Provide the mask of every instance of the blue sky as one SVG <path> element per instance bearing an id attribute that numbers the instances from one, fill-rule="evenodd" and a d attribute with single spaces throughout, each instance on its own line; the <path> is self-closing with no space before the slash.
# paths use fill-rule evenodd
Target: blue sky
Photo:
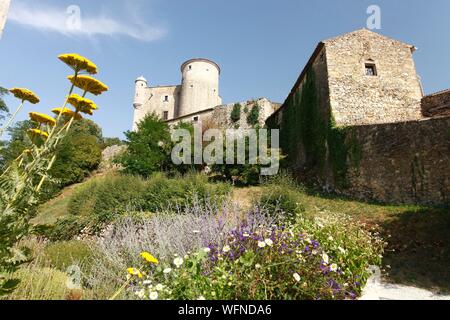
<path id="1" fill-rule="evenodd" d="M 103 129 L 104 135 L 123 137 L 123 132 L 132 127 L 134 80 L 143 74 L 151 85 L 178 84 L 181 76 L 179 68 L 182 62 L 193 57 L 211 58 L 222 66 L 221 95 L 226 103 L 267 96 L 272 101 L 283 102 L 317 43 L 321 40 L 367 26 L 367 6 L 376 3 L 381 9 L 382 34 L 413 44 L 420 49 L 415 54 L 416 66 L 427 94 L 450 87 L 450 34 L 450 0 L 388 0 L 384 1 L 346 0 L 337 1 L 261 0 L 107 0 L 90 1 L 86 0 L 12 0 L 10 16 L 0 43 L 0 87 L 27 87 L 38 93 L 42 101 L 35 109 L 44 113 L 62 104 L 69 85 L 65 77 L 71 72 L 56 58 L 59 53 L 77 52 L 93 60 L 101 68 L 98 78 L 111 86 L 109 92 L 95 99 L 101 109 L 92 117 Z M 71 5 L 77 5 L 81 11 L 81 30 L 74 32 L 66 31 L 67 9 Z M 9 108 L 14 108 L 17 102 L 8 97 Z M 27 118 L 24 111 L 19 119 Z"/>

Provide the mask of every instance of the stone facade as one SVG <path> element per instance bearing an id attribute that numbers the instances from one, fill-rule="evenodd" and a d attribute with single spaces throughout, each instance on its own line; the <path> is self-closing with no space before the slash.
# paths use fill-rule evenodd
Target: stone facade
<path id="1" fill-rule="evenodd" d="M 10 4 L 10 0 L 3 0 L 1 1 L 0 2 L 0 38 L 1 38 L 6 22 Z"/>
<path id="2" fill-rule="evenodd" d="M 449 109 L 450 90 L 424 97 L 412 56 L 414 47 L 367 30 L 359 30 L 331 39 L 320 42 L 284 103 L 265 123 L 271 128 L 279 128 L 282 152 L 287 156 L 287 165 L 299 179 L 321 185 L 325 189 L 367 200 L 400 203 L 450 203 L 450 140 L 448 134 L 450 127 Z"/>
<path id="3" fill-rule="evenodd" d="M 422 99 L 422 112 L 425 117 L 448 116 L 450 116 L 450 90 L 447 90 L 433 94 L 427 96 Z"/>
<path id="4" fill-rule="evenodd" d="M 201 58 L 187 60 L 181 67 L 182 81 L 182 85 L 162 86 L 149 86 L 147 80 L 143 77 L 139 77 L 135 82 L 134 113 L 133 130 L 137 130 L 137 125 L 148 113 L 155 113 L 164 120 L 170 120 L 182 117 L 208 109 L 222 104 L 222 100 L 219 94 L 219 87 L 220 67 L 214 62 L 210 60 Z"/>
<path id="5" fill-rule="evenodd" d="M 413 46 L 383 36 L 368 30 L 363 29 L 332 39 L 324 41 L 327 67 L 331 109 L 337 125 L 345 126 L 349 125 L 372 124 L 413 120 L 421 119 L 421 100 L 423 96 L 421 85 L 415 69 L 415 65 L 412 55 L 415 49 Z"/>

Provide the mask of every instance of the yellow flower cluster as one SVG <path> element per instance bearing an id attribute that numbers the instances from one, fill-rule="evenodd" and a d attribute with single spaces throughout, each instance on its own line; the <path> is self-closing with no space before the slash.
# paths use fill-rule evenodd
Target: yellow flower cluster
<path id="1" fill-rule="evenodd" d="M 140 254 L 143 259 L 150 263 L 157 264 L 159 263 L 158 259 L 151 255 L 151 254 L 147 252 L 143 252 Z"/>
<path id="2" fill-rule="evenodd" d="M 97 74 L 98 70 L 97 71 L 97 67 L 93 62 L 86 58 L 77 54 L 71 53 L 73 54 L 63 54 L 58 57 L 59 59 L 65 63 L 74 70 L 75 70 L 76 73 L 84 71 L 88 72 L 90 74 Z"/>
<path id="3" fill-rule="evenodd" d="M 23 101 L 27 101 L 33 104 L 35 104 L 39 103 L 40 99 L 39 98 L 36 94 L 29 90 L 24 88 L 13 88 L 9 90 L 15 97 Z"/>
<path id="4" fill-rule="evenodd" d="M 77 112 L 81 112 L 89 115 L 93 115 L 93 111 L 98 109 L 95 103 L 91 100 L 82 97 L 77 94 L 71 94 L 68 98 L 68 103 L 72 105 L 76 110 Z"/>
<path id="5" fill-rule="evenodd" d="M 29 128 L 28 133 L 31 137 L 31 138 L 40 137 L 44 139 L 47 139 L 49 135 L 48 134 L 47 132 L 37 129 L 30 129 Z"/>
<path id="6" fill-rule="evenodd" d="M 138 276 L 140 278 L 144 277 L 143 276 L 142 274 L 138 269 L 134 268 L 128 268 L 127 271 L 130 275 L 134 276 Z"/>
<path id="7" fill-rule="evenodd" d="M 34 112 L 30 112 L 29 115 L 30 119 L 41 124 L 47 124 L 51 126 L 55 126 L 56 124 L 56 120 L 52 117 L 45 114 Z"/>
<path id="8" fill-rule="evenodd" d="M 80 75 L 76 77 L 74 76 L 69 76 L 68 78 L 71 83 L 75 86 L 83 90 L 92 94 L 96 95 L 96 96 L 101 94 L 109 89 L 107 85 L 106 85 L 100 81 L 90 76 L 84 75 Z"/>
<path id="9" fill-rule="evenodd" d="M 81 120 L 83 117 L 78 113 L 68 108 L 55 108 L 51 110 L 53 111 L 52 112 L 57 115 L 61 115 L 67 118 L 72 118 L 73 116 L 75 120 Z"/>

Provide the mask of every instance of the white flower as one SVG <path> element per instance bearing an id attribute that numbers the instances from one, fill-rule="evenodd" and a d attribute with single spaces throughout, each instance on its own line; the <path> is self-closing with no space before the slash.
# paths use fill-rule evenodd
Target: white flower
<path id="1" fill-rule="evenodd" d="M 226 245 L 225 247 L 224 245 L 223 252 L 229 252 L 231 250 L 230 246 Z"/>
<path id="2" fill-rule="evenodd" d="M 329 260 L 329 258 L 327 254 L 325 253 L 322 254 L 322 259 L 325 264 L 328 264 Z"/>
<path id="3" fill-rule="evenodd" d="M 315 255 L 317 255 L 318 251 L 317 253 L 317 250 L 312 250 L 312 254 Z"/>
<path id="4" fill-rule="evenodd" d="M 146 285 L 150 285 L 151 284 L 151 280 L 146 280 L 142 282 L 144 283 L 142 284 Z"/>
<path id="5" fill-rule="evenodd" d="M 329 236 L 328 239 L 329 241 L 333 241 L 335 239 L 331 236 Z"/>
<path id="6" fill-rule="evenodd" d="M 158 299 L 158 292 L 154 291 L 152 293 L 151 291 L 149 296 L 151 300 L 155 300 Z"/>
<path id="7" fill-rule="evenodd" d="M 161 284 L 157 284 L 155 288 L 156 288 L 157 291 L 159 291 L 163 290 L 164 286 Z"/>
<path id="8" fill-rule="evenodd" d="M 299 282 L 301 279 L 300 275 L 298 273 L 294 273 L 293 276 L 295 280 L 295 281 Z"/>
<path id="9" fill-rule="evenodd" d="M 264 241 L 259 241 L 258 243 L 258 247 L 263 248 L 267 245 L 266 244 Z"/>
<path id="10" fill-rule="evenodd" d="M 158 144 L 159 147 L 163 147 L 164 146 L 164 142 L 163 141 L 159 141 Z"/>
<path id="11" fill-rule="evenodd" d="M 182 265 L 184 261 L 183 260 L 181 257 L 178 257 L 173 260 L 174 265 L 178 268 Z"/>
<path id="12" fill-rule="evenodd" d="M 330 271 L 335 272 L 336 272 L 338 268 L 337 264 L 333 263 L 330 267 Z"/>
<path id="13" fill-rule="evenodd" d="M 169 274 L 172 270 L 171 268 L 167 268 L 163 270 L 164 275 L 165 274 Z"/>
<path id="14" fill-rule="evenodd" d="M 212 250 L 208 247 L 207 247 L 203 249 L 205 253 L 208 253 Z"/>
<path id="15" fill-rule="evenodd" d="M 256 269 L 260 269 L 261 267 L 261 265 L 260 264 L 256 264 L 255 267 Z"/>
<path id="16" fill-rule="evenodd" d="M 346 254 L 346 250 L 341 247 L 338 247 L 338 249 L 342 254 Z"/>
<path id="17" fill-rule="evenodd" d="M 273 241 L 270 239 L 266 239 L 265 242 L 268 246 L 272 246 L 273 245 Z"/>
<path id="18" fill-rule="evenodd" d="M 305 241 L 310 244 L 312 243 L 310 242 L 312 242 L 310 238 L 306 238 Z"/>
<path id="19" fill-rule="evenodd" d="M 247 233 L 244 233 L 243 236 L 244 237 L 248 237 L 251 236 Z"/>
<path id="20" fill-rule="evenodd" d="M 204 296 L 199 296 L 197 300 L 206 300 Z"/>
<path id="21" fill-rule="evenodd" d="M 136 296 L 137 296 L 141 299 L 143 299 L 145 296 L 145 290 L 143 289 L 141 290 L 140 290 L 136 292 Z"/>

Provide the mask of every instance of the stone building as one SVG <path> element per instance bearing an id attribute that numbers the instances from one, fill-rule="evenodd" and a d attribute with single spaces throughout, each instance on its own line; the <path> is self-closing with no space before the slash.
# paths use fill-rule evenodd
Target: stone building
<path id="1" fill-rule="evenodd" d="M 3 0 L 1 1 L 0 2 L 0 38 L 1 38 L 5 25 L 7 18 L 8 13 L 10 4 L 10 0 Z"/>
<path id="2" fill-rule="evenodd" d="M 430 203 L 448 203 L 450 198 L 450 140 L 448 134 L 450 127 L 450 91 L 445 91 L 424 97 L 420 79 L 416 72 L 413 56 L 414 46 L 362 29 L 320 42 L 284 103 L 266 122 L 269 127 L 280 129 L 280 144 L 287 159 L 287 164 L 301 180 L 313 182 L 326 189 L 366 199 L 388 202 Z"/>
<path id="3" fill-rule="evenodd" d="M 202 58 L 191 59 L 182 64 L 181 68 L 182 78 L 181 85 L 159 86 L 149 86 L 147 81 L 143 76 L 136 79 L 135 84 L 134 113 L 133 130 L 137 130 L 137 125 L 148 113 L 154 113 L 171 125 L 181 122 L 213 122 L 217 124 L 219 128 L 231 127 L 230 114 L 235 103 L 222 106 L 222 99 L 219 93 L 219 83 L 221 70 L 218 64 L 210 60 Z M 278 105 L 270 102 L 269 100 L 263 98 L 240 103 L 243 109 L 252 108 L 256 101 L 260 108 L 260 123 L 264 124 L 265 120 L 270 116 Z M 246 124 L 243 116 L 240 122 L 245 128 Z"/>

